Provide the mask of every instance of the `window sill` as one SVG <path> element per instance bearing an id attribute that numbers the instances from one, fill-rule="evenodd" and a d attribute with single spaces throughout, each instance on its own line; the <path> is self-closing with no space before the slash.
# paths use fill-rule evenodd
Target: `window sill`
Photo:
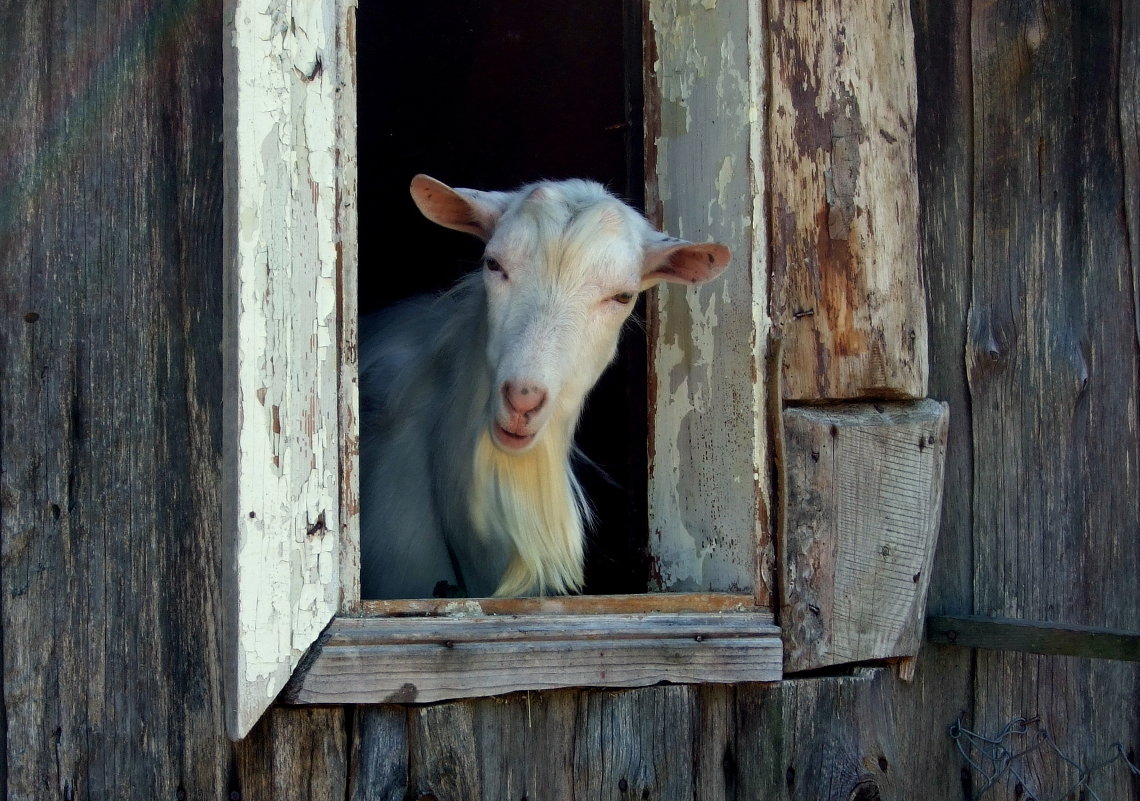
<path id="1" fill-rule="evenodd" d="M 770 611 L 754 607 L 752 596 L 720 594 L 663 594 L 638 596 L 584 596 L 567 598 L 370 602 L 360 604 L 366 615 L 337 617 L 314 647 L 281 699 L 295 704 L 422 703 L 569 687 L 635 687 L 664 683 L 774 682 L 782 679 L 782 645 Z"/>

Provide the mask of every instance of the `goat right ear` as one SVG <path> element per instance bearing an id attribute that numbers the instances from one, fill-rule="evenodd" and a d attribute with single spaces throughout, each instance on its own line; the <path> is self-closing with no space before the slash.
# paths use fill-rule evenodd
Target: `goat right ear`
<path id="1" fill-rule="evenodd" d="M 731 250 L 722 244 L 714 243 L 697 244 L 662 235 L 646 246 L 645 251 L 641 289 L 646 289 L 662 281 L 685 284 L 703 283 L 717 277 L 728 265 L 731 258 Z"/>
<path id="2" fill-rule="evenodd" d="M 485 241 L 489 240 L 496 224 L 508 206 L 510 194 L 501 192 L 486 192 L 468 189 L 454 189 L 427 175 L 419 174 L 411 181 L 410 192 L 416 205 L 426 218 L 442 226 L 474 235 Z"/>

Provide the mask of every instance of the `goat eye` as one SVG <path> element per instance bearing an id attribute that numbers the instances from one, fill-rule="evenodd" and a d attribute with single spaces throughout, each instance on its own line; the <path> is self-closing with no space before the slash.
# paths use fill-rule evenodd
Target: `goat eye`
<path id="1" fill-rule="evenodd" d="M 490 271 L 500 273 L 504 279 L 507 277 L 502 265 L 494 258 L 485 258 L 485 267 Z"/>
<path id="2" fill-rule="evenodd" d="M 629 292 L 623 292 L 612 296 L 611 300 L 624 305 L 627 305 L 632 302 L 635 296 L 635 293 Z"/>

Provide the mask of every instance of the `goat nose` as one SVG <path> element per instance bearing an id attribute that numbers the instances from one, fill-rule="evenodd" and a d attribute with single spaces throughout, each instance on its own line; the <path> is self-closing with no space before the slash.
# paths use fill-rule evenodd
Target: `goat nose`
<path id="1" fill-rule="evenodd" d="M 517 382 L 508 381 L 503 384 L 503 393 L 509 407 L 518 414 L 525 414 L 536 411 L 541 408 L 545 401 L 547 393 L 545 388 L 538 384 L 533 383 Z"/>

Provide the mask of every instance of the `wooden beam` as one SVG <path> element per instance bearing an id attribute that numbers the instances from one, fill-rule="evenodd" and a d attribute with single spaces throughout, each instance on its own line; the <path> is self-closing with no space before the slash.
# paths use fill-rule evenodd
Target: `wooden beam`
<path id="1" fill-rule="evenodd" d="M 765 613 L 688 614 L 566 616 L 522 615 L 463 618 L 338 618 L 328 631 L 304 674 L 295 679 L 282 697 L 287 702 L 305 704 L 380 703 L 429 703 L 443 700 L 577 686 L 620 687 L 646 686 L 659 683 L 721 683 L 777 681 L 782 677 L 779 632 Z"/>
<path id="2" fill-rule="evenodd" d="M 927 619 L 927 639 L 930 643 L 1004 651 L 1015 651 L 1048 655 L 1061 655 L 1140 662 L 1140 632 L 1107 628 L 1005 618 L 988 618 L 977 616 L 932 616 Z"/>
<path id="3" fill-rule="evenodd" d="M 784 411 L 787 500 L 787 519 L 781 556 L 781 620 L 786 644 L 785 671 L 794 672 L 843 663 L 916 655 L 919 646 L 940 515 L 942 483 L 949 411 L 945 404 L 928 400 L 912 403 L 856 404 L 834 407 L 795 408 Z"/>
<path id="4" fill-rule="evenodd" d="M 768 131 L 773 322 L 784 336 L 784 397 L 789 400 L 923 398 L 928 383 L 927 324 L 921 260 L 916 149 L 916 73 L 909 3 L 899 0 L 838 0 L 828 3 L 769 0 L 771 96 Z"/>

